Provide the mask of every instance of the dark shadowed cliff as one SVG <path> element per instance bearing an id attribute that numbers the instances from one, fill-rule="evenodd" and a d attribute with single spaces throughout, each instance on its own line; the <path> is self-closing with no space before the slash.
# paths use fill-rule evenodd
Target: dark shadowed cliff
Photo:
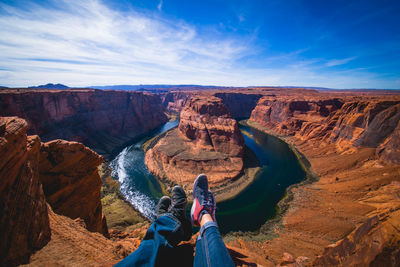
<path id="1" fill-rule="evenodd" d="M 148 94 L 137 92 L 109 91 L 93 90 L 84 90 L 53 91 L 45 90 L 35 91 L 23 90 L 19 92 L 10 90 L 6 92 L 0 92 L 0 116 L 17 116 L 26 120 L 29 125 L 28 134 L 38 134 L 44 142 L 56 139 L 62 139 L 81 142 L 103 155 L 107 157 L 127 142 L 157 127 L 168 120 L 158 95 Z"/>

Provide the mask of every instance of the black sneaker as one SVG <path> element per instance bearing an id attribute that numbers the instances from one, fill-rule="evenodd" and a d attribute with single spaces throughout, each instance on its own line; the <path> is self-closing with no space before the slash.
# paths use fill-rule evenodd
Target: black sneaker
<path id="1" fill-rule="evenodd" d="M 168 212 L 169 209 L 171 204 L 171 198 L 167 196 L 163 196 L 159 201 L 156 207 L 156 214 L 157 218 L 158 218 Z"/>
<path id="2" fill-rule="evenodd" d="M 174 216 L 179 220 L 182 221 L 186 216 L 187 197 L 185 192 L 181 186 L 174 186 L 171 193 L 172 197 L 172 203 L 170 209 L 170 213 Z"/>
<path id="3" fill-rule="evenodd" d="M 181 240 L 185 240 L 186 241 L 190 240 L 192 233 L 192 229 L 191 222 L 187 219 L 186 215 L 187 197 L 185 192 L 181 186 L 174 186 L 171 193 L 172 203 L 170 208 L 169 211 L 173 216 L 179 220 L 181 224 L 180 235 Z"/>
<path id="4" fill-rule="evenodd" d="M 212 192 L 208 191 L 208 180 L 206 174 L 200 174 L 196 179 L 193 186 L 193 204 L 191 210 L 191 221 L 194 226 L 200 226 L 201 217 L 207 212 L 212 217 L 214 221 L 216 221 L 215 216 L 216 204 L 215 199 Z"/>

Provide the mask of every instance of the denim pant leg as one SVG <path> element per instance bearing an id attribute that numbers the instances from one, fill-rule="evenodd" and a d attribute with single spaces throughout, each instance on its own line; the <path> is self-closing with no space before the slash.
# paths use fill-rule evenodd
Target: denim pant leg
<path id="1" fill-rule="evenodd" d="M 216 222 L 206 222 L 200 230 L 200 234 L 197 240 L 196 244 L 196 248 L 194 262 L 194 266 L 197 267 L 205 266 L 210 267 L 217 267 L 234 266 L 232 259 L 222 239 L 218 228 Z"/>
<path id="2" fill-rule="evenodd" d="M 182 228 L 180 222 L 170 214 L 165 215 L 160 217 L 152 223 L 141 243 L 138 249 L 137 249 L 127 257 L 114 266 L 120 267 L 125 266 L 167 266 L 168 262 L 175 259 L 171 259 L 170 254 L 171 250 L 182 240 Z"/>

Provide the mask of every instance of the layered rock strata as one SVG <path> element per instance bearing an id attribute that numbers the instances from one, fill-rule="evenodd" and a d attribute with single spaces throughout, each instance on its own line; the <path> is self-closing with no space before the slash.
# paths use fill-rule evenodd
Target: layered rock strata
<path id="1" fill-rule="evenodd" d="M 87 90 L 22 90 L 8 90 L 0 92 L 0 116 L 17 116 L 25 119 L 29 125 L 28 134 L 38 134 L 44 142 L 56 139 L 62 139 L 81 142 L 100 154 L 108 157 L 124 144 L 167 121 L 161 101 L 158 95 L 135 92 L 117 91 Z"/>
<path id="2" fill-rule="evenodd" d="M 286 136 L 294 136 L 302 140 L 319 139 L 329 143 L 336 143 L 338 151 L 343 151 L 351 149 L 355 147 L 364 147 L 379 148 L 378 152 L 387 162 L 399 164 L 400 153 L 397 138 L 399 129 L 398 125 L 400 120 L 400 101 L 372 100 L 347 101 L 336 98 L 328 99 L 294 99 L 263 97 L 252 112 L 250 120 L 270 129 L 275 133 Z"/>
<path id="3" fill-rule="evenodd" d="M 264 95 L 258 94 L 249 94 L 233 92 L 221 92 L 219 93 L 215 93 L 214 96 L 220 98 L 227 107 L 234 118 L 246 118 L 250 117 L 252 111 L 256 106 L 259 99 Z"/>
<path id="4" fill-rule="evenodd" d="M 28 261 L 30 254 L 46 245 L 49 241 L 51 236 L 45 196 L 42 189 L 38 171 L 39 166 L 40 140 L 37 136 L 33 136 L 27 137 L 26 133 L 27 129 L 27 124 L 24 120 L 14 117 L 0 118 L 0 226 L 0 266 L 12 266 L 23 263 Z"/>
<path id="5" fill-rule="evenodd" d="M 40 157 L 39 170 L 40 178 L 47 201 L 56 213 L 67 216 L 73 219 L 80 218 L 84 220 L 86 227 L 89 231 L 101 233 L 108 237 L 108 231 L 105 217 L 102 213 L 102 207 L 100 197 L 101 180 L 98 173 L 98 167 L 103 161 L 102 157 L 82 144 L 75 142 L 70 142 L 63 140 L 57 140 L 43 143 L 40 150 Z"/>
<path id="6" fill-rule="evenodd" d="M 26 136 L 28 125 L 26 121 L 15 117 L 0 117 L 0 232 L 0 265 L 12 266 L 28 262 L 30 255 L 47 244 L 50 240 L 54 229 L 49 223 L 49 214 L 48 202 L 56 212 L 77 220 L 88 230 L 98 232 L 108 237 L 108 231 L 100 200 L 100 190 L 101 182 L 97 168 L 103 158 L 80 143 L 58 140 L 42 144 L 38 136 Z"/>
<path id="7" fill-rule="evenodd" d="M 288 252 L 296 257 L 305 257 L 307 263 L 314 266 L 395 266 L 399 264 L 398 247 L 400 243 L 399 218 L 400 201 L 398 195 L 400 188 L 398 177 L 400 168 L 398 164 L 399 142 L 399 96 L 395 94 L 391 97 L 351 96 L 344 95 L 340 98 L 335 98 L 333 94 L 320 94 L 319 96 L 290 98 L 283 96 L 261 98 L 252 113 L 249 123 L 267 132 L 279 135 L 293 145 L 309 159 L 314 172 L 319 175 L 318 181 L 291 188 L 289 195 L 293 198 L 287 211 L 282 218 L 282 226 L 273 228 L 262 227 L 261 232 L 276 235 L 274 239 L 261 243 L 249 242 L 241 245 L 266 254 L 270 266 L 276 265 L 282 255 Z"/>
<path id="8" fill-rule="evenodd" d="M 221 185 L 237 177 L 242 172 L 243 166 L 244 140 L 239 130 L 237 123 L 230 114 L 229 111 L 219 98 L 211 97 L 206 98 L 200 97 L 192 97 L 180 114 L 180 122 L 178 128 L 170 131 L 151 148 L 146 152 L 145 161 L 149 170 L 160 178 L 182 184 L 191 184 L 199 173 L 205 173 L 208 175 L 211 187 Z"/>

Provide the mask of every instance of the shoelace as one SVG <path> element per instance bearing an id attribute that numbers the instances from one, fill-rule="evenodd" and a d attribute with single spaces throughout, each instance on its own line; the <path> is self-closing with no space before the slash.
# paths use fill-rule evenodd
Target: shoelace
<path id="1" fill-rule="evenodd" d="M 211 192 L 207 192 L 205 198 L 204 198 L 205 200 L 203 204 L 204 208 L 205 209 L 209 212 L 210 216 L 211 214 L 212 216 L 215 211 L 215 202 L 213 196 Z"/>

